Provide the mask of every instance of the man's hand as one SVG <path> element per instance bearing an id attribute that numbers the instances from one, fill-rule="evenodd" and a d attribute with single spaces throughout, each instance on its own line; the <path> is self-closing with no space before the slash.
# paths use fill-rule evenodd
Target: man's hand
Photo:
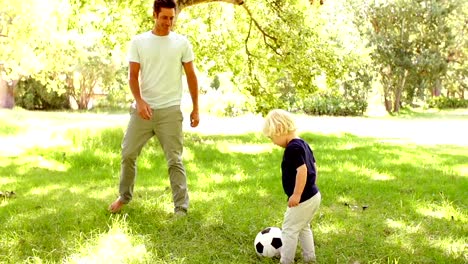
<path id="1" fill-rule="evenodd" d="M 191 127 L 197 127 L 199 123 L 200 120 L 198 111 L 195 111 L 195 110 L 191 112 L 190 117 L 190 123 Z"/>
<path id="2" fill-rule="evenodd" d="M 152 115 L 152 110 L 150 106 L 143 100 L 137 100 L 136 103 L 136 108 L 138 113 L 143 119 L 147 120 L 151 119 Z"/>

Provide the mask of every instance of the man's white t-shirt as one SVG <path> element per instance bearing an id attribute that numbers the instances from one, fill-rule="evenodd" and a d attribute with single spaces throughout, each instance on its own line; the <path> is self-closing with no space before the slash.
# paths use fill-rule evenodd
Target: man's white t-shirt
<path id="1" fill-rule="evenodd" d="M 168 36 L 159 36 L 155 35 L 150 31 L 135 36 L 131 41 L 128 54 L 128 60 L 131 62 L 136 62 L 140 64 L 140 68 L 139 81 L 142 98 L 150 105 L 152 109 L 160 109 L 180 104 L 182 96 L 182 78 L 183 68 L 182 63 L 193 61 L 194 57 L 191 45 L 186 37 L 171 31 Z"/>

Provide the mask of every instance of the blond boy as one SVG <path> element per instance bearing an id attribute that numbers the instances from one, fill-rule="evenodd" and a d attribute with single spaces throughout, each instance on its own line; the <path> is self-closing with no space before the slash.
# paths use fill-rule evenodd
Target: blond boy
<path id="1" fill-rule="evenodd" d="M 297 136 L 296 131 L 297 130 L 295 122 L 292 116 L 289 112 L 278 109 L 274 109 L 266 116 L 263 129 L 263 133 L 272 140 L 273 143 L 285 149 L 281 165 L 283 190 L 288 197 L 288 205 L 284 217 L 282 228 L 282 245 L 280 264 L 286 264 L 293 263 L 298 242 L 299 240 L 302 250 L 302 255 L 305 263 L 316 262 L 315 248 L 313 234 L 310 225 L 311 220 L 318 209 L 321 201 L 321 195 L 316 184 L 317 172 L 314 155 L 310 147 L 307 142 Z"/>

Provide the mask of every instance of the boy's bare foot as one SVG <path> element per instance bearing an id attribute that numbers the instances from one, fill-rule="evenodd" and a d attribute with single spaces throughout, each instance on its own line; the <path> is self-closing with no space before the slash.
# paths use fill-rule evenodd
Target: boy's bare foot
<path id="1" fill-rule="evenodd" d="M 117 198 L 109 207 L 108 209 L 111 213 L 115 213 L 119 212 L 124 205 L 126 205 L 119 199 L 121 198 Z"/>

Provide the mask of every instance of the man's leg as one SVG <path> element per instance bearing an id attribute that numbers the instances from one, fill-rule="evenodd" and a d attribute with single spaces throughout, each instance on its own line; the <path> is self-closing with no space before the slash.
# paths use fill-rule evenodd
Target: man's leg
<path id="1" fill-rule="evenodd" d="M 116 201 L 110 205 L 109 210 L 114 213 L 119 211 L 123 205 L 128 203 L 132 200 L 137 169 L 136 168 L 136 161 L 143 147 L 146 143 L 154 134 L 152 130 L 152 124 L 151 120 L 145 120 L 140 117 L 135 109 L 131 107 L 130 120 L 122 142 L 121 163 L 121 170 L 119 188 L 119 193 L 120 195 Z"/>
<path id="2" fill-rule="evenodd" d="M 165 155 L 167 163 L 173 197 L 174 207 L 175 212 L 181 211 L 186 212 L 189 205 L 189 200 L 186 176 L 185 168 L 184 168 L 182 160 L 183 146 L 183 139 L 182 126 L 183 116 L 179 106 L 175 106 L 164 109 L 159 109 L 155 111 L 155 115 L 158 121 L 155 129 L 155 133 L 159 140 Z"/>

